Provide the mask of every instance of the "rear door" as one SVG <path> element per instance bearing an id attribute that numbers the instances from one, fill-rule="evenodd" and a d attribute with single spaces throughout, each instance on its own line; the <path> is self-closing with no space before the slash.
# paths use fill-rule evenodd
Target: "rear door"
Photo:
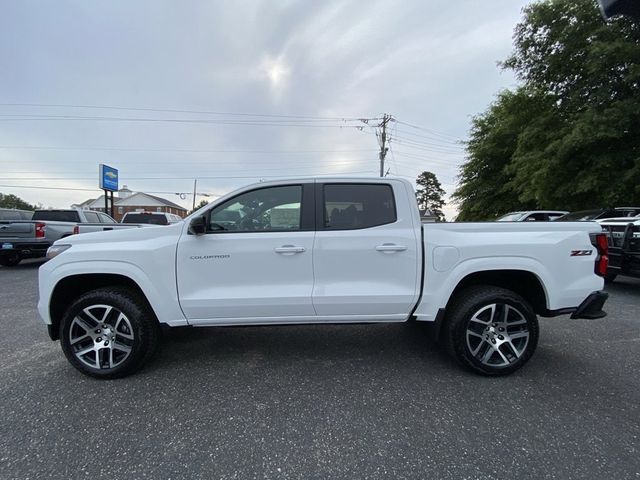
<path id="1" fill-rule="evenodd" d="M 313 253 L 314 274 L 313 305 L 320 320 L 389 321 L 406 319 L 417 299 L 421 269 L 419 263 L 419 225 L 414 225 L 409 202 L 416 199 L 407 197 L 406 187 L 400 182 L 383 183 L 318 183 L 316 189 L 316 218 L 317 230 Z"/>

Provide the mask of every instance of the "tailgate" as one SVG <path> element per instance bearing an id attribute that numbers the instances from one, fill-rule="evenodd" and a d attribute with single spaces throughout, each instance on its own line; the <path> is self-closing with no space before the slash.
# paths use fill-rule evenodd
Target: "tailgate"
<path id="1" fill-rule="evenodd" d="M 17 221 L 13 222 L 9 221 L 0 221 L 0 239 L 7 238 L 35 238 L 35 223 L 28 221 L 22 221 L 24 222 Z"/>

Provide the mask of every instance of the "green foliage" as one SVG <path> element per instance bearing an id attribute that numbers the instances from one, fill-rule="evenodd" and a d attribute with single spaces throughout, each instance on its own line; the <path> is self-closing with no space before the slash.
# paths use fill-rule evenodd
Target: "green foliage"
<path id="1" fill-rule="evenodd" d="M 34 210 L 37 208 L 31 205 L 17 196 L 12 194 L 4 194 L 0 193 L 0 208 L 8 208 L 26 210 Z"/>
<path id="2" fill-rule="evenodd" d="M 209 204 L 208 200 L 202 199 L 195 207 L 193 210 L 189 211 L 187 215 L 189 215 L 199 209 Z"/>
<path id="3" fill-rule="evenodd" d="M 514 51 L 502 66 L 514 71 L 522 85 L 513 92 L 502 92 L 487 111 L 473 119 L 470 139 L 467 146 L 468 159 L 461 169 L 459 186 L 453 197 L 460 205 L 460 220 L 488 219 L 510 210 L 555 208 L 572 210 L 640 203 L 640 47 L 640 25 L 625 17 L 604 22 L 593 0 L 547 0 L 530 5 L 524 11 L 524 20 L 515 28 Z"/>
<path id="4" fill-rule="evenodd" d="M 445 195 L 445 191 L 441 187 L 441 185 L 434 173 L 427 171 L 423 171 L 418 177 L 416 181 L 417 187 L 416 194 L 419 210 L 428 210 L 436 216 L 438 221 L 444 221 L 445 219 L 442 209 L 445 203 L 442 197 Z"/>

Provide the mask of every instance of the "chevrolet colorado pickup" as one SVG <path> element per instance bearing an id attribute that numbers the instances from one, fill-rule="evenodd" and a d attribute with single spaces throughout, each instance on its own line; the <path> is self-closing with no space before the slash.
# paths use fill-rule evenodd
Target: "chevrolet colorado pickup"
<path id="1" fill-rule="evenodd" d="M 132 373 L 148 360 L 159 342 L 160 326 L 221 326 L 323 323 L 424 322 L 430 324 L 449 352 L 465 366 L 484 375 L 505 375 L 523 366 L 535 351 L 539 331 L 537 316 L 569 315 L 573 318 L 601 318 L 607 294 L 602 291 L 607 267 L 607 240 L 598 224 L 589 222 L 445 223 L 421 224 L 413 187 L 407 180 L 389 178 L 326 178 L 271 181 L 241 188 L 196 211 L 183 222 L 163 227 L 78 235 L 59 240 L 49 250 L 50 261 L 39 267 L 39 311 L 53 340 L 59 339 L 68 361 L 82 373 L 101 378 L 116 378 Z"/>

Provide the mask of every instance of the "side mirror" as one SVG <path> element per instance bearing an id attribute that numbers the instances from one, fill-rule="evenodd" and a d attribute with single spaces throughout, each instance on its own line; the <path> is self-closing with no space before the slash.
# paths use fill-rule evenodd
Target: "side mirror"
<path id="1" fill-rule="evenodd" d="M 201 235 L 206 233 L 206 216 L 202 215 L 192 219 L 189 225 L 188 229 L 188 233 L 192 235 Z"/>

